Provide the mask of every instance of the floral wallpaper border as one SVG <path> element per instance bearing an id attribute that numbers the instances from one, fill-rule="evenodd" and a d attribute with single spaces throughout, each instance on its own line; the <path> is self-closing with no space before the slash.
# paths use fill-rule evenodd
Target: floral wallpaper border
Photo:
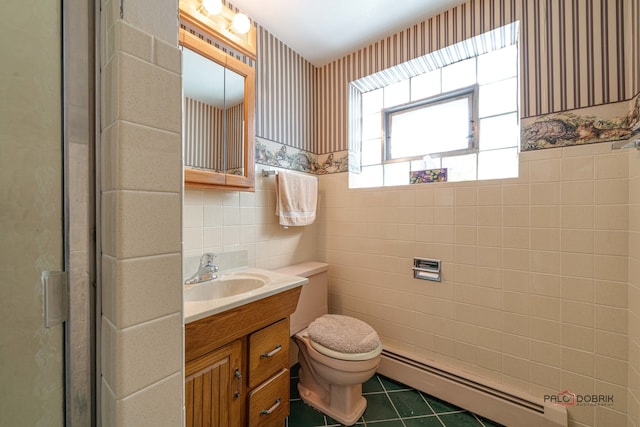
<path id="1" fill-rule="evenodd" d="M 521 124 L 521 151 L 527 151 L 568 146 L 633 139 L 640 136 L 640 93 L 631 100 L 559 113 L 555 113 L 522 119 Z M 339 151 L 319 155 L 260 137 L 256 137 L 255 157 L 258 164 L 319 175 L 349 172 L 349 164 L 358 165 L 355 158 L 349 159 L 349 151 Z"/>
<path id="2" fill-rule="evenodd" d="M 525 151 L 604 142 L 632 139 L 640 134 L 640 93 L 630 101 L 618 102 L 575 110 L 568 112 L 556 113 L 523 119 L 521 125 L 521 150 Z"/>
<path id="3" fill-rule="evenodd" d="M 348 171 L 348 151 L 343 151 L 318 155 L 302 150 L 260 137 L 256 137 L 255 158 L 257 164 L 277 167 L 297 171 L 320 175 L 325 174 L 339 173 Z"/>

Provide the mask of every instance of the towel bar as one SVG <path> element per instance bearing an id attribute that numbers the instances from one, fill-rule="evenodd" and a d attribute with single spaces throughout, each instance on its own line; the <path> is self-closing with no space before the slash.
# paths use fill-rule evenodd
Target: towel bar
<path id="1" fill-rule="evenodd" d="M 613 143 L 611 147 L 613 151 L 613 149 L 620 149 L 635 148 L 639 150 L 640 150 L 640 138 L 639 138 L 634 141 L 628 140 L 618 141 Z"/>
<path id="2" fill-rule="evenodd" d="M 277 171 L 275 170 L 264 170 L 263 168 L 262 172 L 262 176 L 265 177 L 267 177 L 273 175 L 277 175 Z"/>

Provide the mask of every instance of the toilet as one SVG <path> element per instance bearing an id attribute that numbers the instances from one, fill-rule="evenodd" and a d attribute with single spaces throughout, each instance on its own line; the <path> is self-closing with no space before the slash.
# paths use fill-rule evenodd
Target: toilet
<path id="1" fill-rule="evenodd" d="M 304 402 L 345 425 L 349 426 L 355 424 L 365 411 L 367 404 L 366 400 L 362 395 L 362 384 L 371 378 L 375 373 L 379 363 L 382 346 L 378 335 L 373 328 L 361 320 L 347 316 L 328 314 L 328 264 L 317 262 L 305 262 L 280 269 L 279 272 L 308 278 L 310 283 L 303 285 L 297 308 L 290 318 L 290 335 L 298 348 L 297 359 L 300 364 L 298 391 Z M 292 357 L 292 365 L 297 361 L 295 353 Z"/>

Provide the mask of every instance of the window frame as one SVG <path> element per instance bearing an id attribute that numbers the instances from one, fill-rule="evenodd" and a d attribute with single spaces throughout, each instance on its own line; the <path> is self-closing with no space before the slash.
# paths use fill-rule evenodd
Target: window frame
<path id="1" fill-rule="evenodd" d="M 427 156 L 433 158 L 437 158 L 462 155 L 467 154 L 478 153 L 479 149 L 478 122 L 479 124 L 479 84 L 476 83 L 472 85 L 403 104 L 381 109 L 382 129 L 383 133 L 382 138 L 382 164 L 388 164 L 422 159 Z M 455 101 L 460 99 L 469 99 L 468 105 L 470 121 L 469 122 L 468 146 L 466 148 L 429 153 L 412 156 L 393 158 L 391 157 L 392 131 L 391 120 L 393 115 L 429 107 L 435 107 L 440 104 Z"/>
<path id="2" fill-rule="evenodd" d="M 416 184 L 405 179 L 403 174 L 433 169 L 448 168 L 448 182 L 477 181 L 491 179 L 509 179 L 519 176 L 521 102 L 522 54 L 520 43 L 520 20 L 512 22 L 441 48 L 360 77 L 349 82 L 349 121 L 348 126 L 349 188 L 373 188 Z M 437 125 L 411 129 L 411 119 L 407 116 L 406 151 L 399 154 L 407 157 L 389 160 L 386 151 L 385 123 L 383 111 L 393 106 L 416 103 L 420 100 L 440 96 L 443 89 L 448 92 L 478 84 L 476 111 L 474 115 L 474 148 L 457 151 L 465 145 L 461 135 L 457 137 L 457 149 L 420 157 L 413 157 L 416 145 L 427 145 L 420 142 L 420 134 L 429 134 Z M 511 114 L 507 111 L 490 113 L 486 108 L 503 99 L 511 99 L 515 96 L 514 112 L 516 121 L 507 120 L 509 134 L 491 124 L 490 118 Z M 475 79 L 466 79 L 463 74 L 471 71 L 453 65 L 472 59 L 475 66 Z M 442 135 L 436 138 L 443 143 L 431 149 L 450 149 L 446 145 L 453 135 L 444 128 Z M 516 79 L 513 91 L 509 88 L 493 85 L 511 78 Z M 505 53 L 487 61 L 483 56 L 508 48 L 512 55 Z M 408 81 L 408 88 L 400 87 L 390 92 L 391 99 L 387 99 L 387 90 L 404 80 Z M 418 135 L 415 145 L 411 137 L 412 133 Z M 369 96 L 374 92 L 382 93 L 382 99 L 377 95 Z M 473 158 L 474 164 L 468 163 Z"/>

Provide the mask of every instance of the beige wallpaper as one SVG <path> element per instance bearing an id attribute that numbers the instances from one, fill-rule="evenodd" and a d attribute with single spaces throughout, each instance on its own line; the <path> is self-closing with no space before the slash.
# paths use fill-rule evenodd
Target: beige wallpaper
<path id="1" fill-rule="evenodd" d="M 223 110 L 201 102 L 197 100 L 185 97 L 184 102 L 183 122 L 184 124 L 183 136 L 184 140 L 184 164 L 190 166 L 205 168 L 220 171 L 224 169 L 223 136 L 223 124 L 222 122 Z M 207 141 L 207 144 L 198 143 L 198 141 Z"/>
<path id="2" fill-rule="evenodd" d="M 281 143 L 296 148 L 314 152 L 317 126 L 317 69 L 263 28 L 258 27 L 258 60 L 256 68 L 256 136 Z"/>
<path id="3" fill-rule="evenodd" d="M 630 42 L 628 46 L 630 50 L 627 55 L 631 60 L 627 62 L 628 68 L 626 72 L 628 76 L 631 76 L 631 85 L 632 93 L 636 93 L 640 92 L 640 25 L 637 24 L 640 22 L 640 5 L 638 2 L 630 1 L 630 12 L 626 15 L 627 19 L 627 26 L 631 29 Z"/>
<path id="4" fill-rule="evenodd" d="M 185 165 L 210 169 L 218 171 L 241 168 L 243 156 L 244 102 L 226 109 L 225 120 L 225 128 L 226 135 L 225 144 L 223 144 L 223 110 L 190 98 L 184 98 L 184 115 L 183 119 L 184 127 L 184 161 Z M 198 144 L 198 140 L 211 142 L 207 144 Z"/>
<path id="5" fill-rule="evenodd" d="M 520 40 L 521 58 L 521 95 L 522 117 L 526 118 L 629 100 L 640 90 L 637 66 L 639 62 L 637 28 L 638 5 L 630 0 L 541 0 L 472 0 L 320 68 L 315 68 L 263 28 L 259 27 L 257 72 L 256 133 L 259 137 L 318 154 L 334 153 L 348 149 L 348 86 L 349 82 L 517 20 L 521 22 Z"/>
<path id="6" fill-rule="evenodd" d="M 629 57 L 623 53 L 630 52 L 632 23 L 626 18 L 632 11 L 632 2 L 628 0 L 559 1 L 505 0 L 472 0 L 325 66 L 318 70 L 318 129 L 316 145 L 312 151 L 323 153 L 344 150 L 348 148 L 348 97 L 347 84 L 351 81 L 517 20 L 521 21 L 521 96 L 522 118 L 632 99 L 637 90 L 627 76 Z"/>

